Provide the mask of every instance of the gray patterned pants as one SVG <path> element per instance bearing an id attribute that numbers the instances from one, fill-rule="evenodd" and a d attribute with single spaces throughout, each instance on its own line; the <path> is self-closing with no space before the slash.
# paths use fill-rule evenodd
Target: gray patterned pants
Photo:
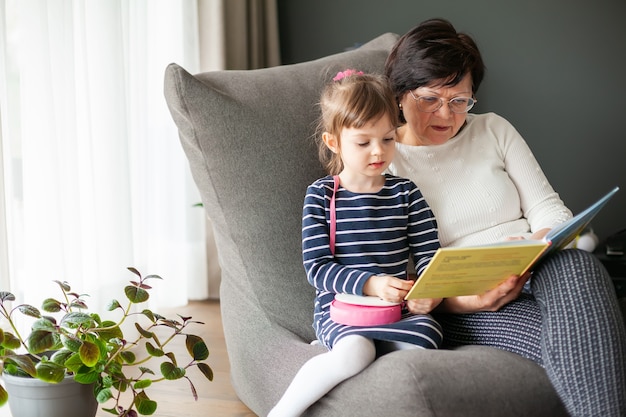
<path id="1" fill-rule="evenodd" d="M 491 346 L 519 354 L 536 362 L 544 367 L 557 393 L 572 416 L 626 416 L 626 330 L 611 280 L 601 263 L 591 254 L 578 250 L 563 250 L 552 255 L 537 268 L 531 280 L 532 295 L 524 293 L 515 301 L 495 312 L 454 315 L 440 314 L 435 316 L 444 329 L 444 348 L 470 344 Z"/>

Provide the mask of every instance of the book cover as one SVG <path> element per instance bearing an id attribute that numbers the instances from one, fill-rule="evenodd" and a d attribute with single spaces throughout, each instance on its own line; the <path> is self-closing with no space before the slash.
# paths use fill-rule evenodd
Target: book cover
<path id="1" fill-rule="evenodd" d="M 555 250 L 563 249 L 584 230 L 595 216 L 618 191 L 620 187 L 616 187 L 586 209 L 566 222 L 554 227 L 542 240 L 513 240 L 485 246 L 440 248 L 404 299 L 431 298 L 443 298 L 456 296 L 480 294 L 494 288 L 512 275 L 521 275 L 531 269 L 540 260 Z"/>

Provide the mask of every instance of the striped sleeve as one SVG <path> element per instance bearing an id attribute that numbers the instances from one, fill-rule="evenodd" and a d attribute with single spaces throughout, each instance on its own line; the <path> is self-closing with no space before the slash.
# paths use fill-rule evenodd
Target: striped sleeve
<path id="1" fill-rule="evenodd" d="M 373 273 L 366 271 L 340 264 L 335 259 L 330 250 L 329 225 L 329 207 L 333 189 L 333 182 L 332 177 L 325 177 L 309 186 L 306 193 L 303 209 L 302 230 L 302 243 L 303 263 L 309 283 L 320 291 L 336 293 L 348 293 L 362 295 L 362 290 L 366 280 Z"/>
<path id="2" fill-rule="evenodd" d="M 410 182 L 411 188 L 409 203 L 409 212 L 408 235 L 412 255 L 417 275 L 419 276 L 426 267 L 440 246 L 437 224 L 434 215 L 421 192 L 414 183 Z"/>

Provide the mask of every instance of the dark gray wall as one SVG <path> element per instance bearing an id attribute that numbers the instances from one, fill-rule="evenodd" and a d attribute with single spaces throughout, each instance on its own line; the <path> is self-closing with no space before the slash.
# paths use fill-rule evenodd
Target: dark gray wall
<path id="1" fill-rule="evenodd" d="M 527 1 L 483 0 L 420 1 L 416 0 L 278 0 L 281 44 L 283 63 L 294 63 L 322 57 L 365 42 L 385 32 L 403 33 L 423 20 L 433 17 L 442 17 L 451 21 L 457 29 L 472 34 L 480 47 L 487 67 L 486 77 L 477 95 L 479 102 L 474 112 L 494 111 L 509 119 L 525 137 L 552 184 L 575 214 L 617 184 L 622 189 L 591 225 L 602 239 L 618 229 L 626 228 L 626 134 L 623 127 L 626 118 L 626 0 L 533 0 Z"/>

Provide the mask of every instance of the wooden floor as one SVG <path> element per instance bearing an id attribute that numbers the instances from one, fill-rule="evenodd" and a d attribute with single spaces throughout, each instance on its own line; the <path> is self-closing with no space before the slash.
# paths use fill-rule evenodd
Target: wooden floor
<path id="1" fill-rule="evenodd" d="M 207 362 L 214 371 L 214 378 L 212 382 L 207 380 L 196 368 L 190 370 L 188 374 L 194 383 L 198 394 L 198 401 L 194 401 L 190 389 L 189 384 L 185 379 L 159 383 L 154 385 L 147 390 L 151 399 L 159 403 L 155 416 L 164 417 L 254 417 L 257 416 L 238 400 L 230 383 L 229 374 L 230 365 L 226 353 L 218 301 L 193 301 L 186 307 L 174 309 L 172 314 L 168 311 L 157 311 L 168 318 L 175 318 L 177 313 L 183 316 L 190 316 L 194 319 L 206 323 L 202 325 L 196 325 L 190 328 L 190 332 L 202 337 L 207 344 L 210 352 Z M 180 358 L 187 358 L 183 342 L 173 348 L 174 352 L 182 351 Z M 0 408 L 0 417 L 11 417 L 8 405 Z M 99 410 L 96 417 L 111 417 L 110 413 Z"/>

